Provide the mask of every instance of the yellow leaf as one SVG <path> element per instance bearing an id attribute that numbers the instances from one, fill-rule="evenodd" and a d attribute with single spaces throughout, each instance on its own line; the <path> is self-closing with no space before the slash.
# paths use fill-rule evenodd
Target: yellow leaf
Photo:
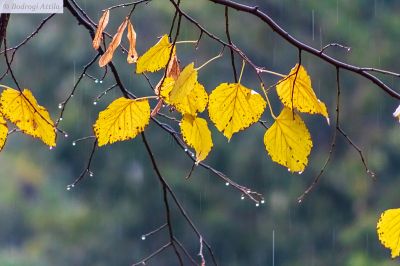
<path id="1" fill-rule="evenodd" d="M 8 134 L 8 129 L 7 124 L 2 114 L 0 114 L 0 150 L 2 150 L 5 144 Z"/>
<path id="2" fill-rule="evenodd" d="M 210 118 L 214 123 L 219 131 L 220 131 L 230 140 L 233 134 L 248 127 L 259 120 L 266 106 L 265 100 L 256 92 L 238 83 L 227 84 L 229 83 L 223 83 L 213 90 L 209 97 L 209 105 L 208 109 Z"/>
<path id="3" fill-rule="evenodd" d="M 106 10 L 101 17 L 99 21 L 95 35 L 95 36 L 92 43 L 94 49 L 97 50 L 98 50 L 101 44 L 101 42 L 103 38 L 103 32 L 107 25 L 109 21 L 109 17 L 110 11 L 108 10 Z"/>
<path id="4" fill-rule="evenodd" d="M 312 146 L 313 146 L 310 134 L 305 124 L 299 115 L 295 113 L 289 108 L 284 108 L 271 127 L 267 131 L 264 136 L 264 143 L 268 152 L 272 159 L 274 161 L 288 168 L 289 171 L 294 172 L 302 172 L 308 164 L 308 157 L 311 151 Z"/>
<path id="5" fill-rule="evenodd" d="M 121 25 L 119 27 L 116 34 L 114 36 L 106 51 L 101 57 L 99 61 L 99 65 L 100 67 L 104 67 L 106 65 L 112 60 L 114 52 L 118 47 L 120 45 L 123 34 L 128 22 L 128 19 L 125 19 Z"/>
<path id="6" fill-rule="evenodd" d="M 380 242 L 387 248 L 391 249 L 391 253 L 392 259 L 400 255 L 400 209 L 388 209 L 382 213 L 379 220 L 377 224 L 377 231 Z"/>
<path id="7" fill-rule="evenodd" d="M 134 63 L 136 62 L 138 58 L 138 54 L 136 50 L 136 38 L 137 36 L 133 26 L 131 22 L 129 20 L 128 22 L 128 32 L 127 37 L 129 41 L 129 50 L 127 58 L 127 62 L 130 64 Z"/>
<path id="8" fill-rule="evenodd" d="M 196 153 L 196 163 L 198 163 L 206 158 L 210 151 L 213 146 L 212 140 L 211 133 L 208 127 L 206 119 L 199 118 L 188 114 L 183 116 L 183 118 L 180 124 L 182 135 L 185 142 L 191 147 L 195 149 Z"/>
<path id="9" fill-rule="evenodd" d="M 285 106 L 291 109 L 295 108 L 301 112 L 304 112 L 312 114 L 320 114 L 327 118 L 328 123 L 329 125 L 329 119 L 327 109 L 324 103 L 319 100 L 316 95 L 313 89 L 312 90 L 311 80 L 304 67 L 300 65 L 296 64 L 296 65 L 287 76 L 280 81 L 276 87 L 278 95 L 282 102 Z"/>
<path id="10" fill-rule="evenodd" d="M 396 109 L 394 113 L 393 114 L 394 117 L 399 120 L 400 123 L 400 104 Z"/>
<path id="11" fill-rule="evenodd" d="M 115 142 L 135 138 L 139 133 L 143 132 L 145 127 L 149 124 L 150 114 L 150 106 L 147 99 L 135 100 L 121 97 L 111 103 L 105 110 L 100 112 L 99 116 L 94 125 L 94 131 L 98 141 L 98 146 L 102 146 L 107 144 L 111 144 Z"/>
<path id="12" fill-rule="evenodd" d="M 43 107 L 39 105 L 29 89 L 24 89 L 22 93 L 20 91 L 8 87 L 2 92 L 0 101 L 1 105 L 1 111 L 5 117 L 13 123 L 26 134 L 39 138 L 46 144 L 51 147 L 55 146 L 56 136 L 54 125 L 47 110 Z"/>
<path id="13" fill-rule="evenodd" d="M 170 57 L 172 46 L 168 39 L 168 35 L 165 34 L 159 41 L 159 42 L 152 47 L 140 57 L 137 61 L 136 72 L 141 73 L 148 71 L 153 72 L 157 71 L 166 66 Z M 175 46 L 174 48 L 174 54 L 175 52 Z"/>
<path id="14" fill-rule="evenodd" d="M 203 85 L 199 83 L 195 83 L 194 88 L 186 97 L 180 98 L 176 102 L 172 103 L 170 100 L 170 93 L 174 86 L 174 80 L 171 78 L 167 78 L 164 80 L 164 84 L 161 89 L 160 95 L 168 105 L 169 104 L 173 105 L 181 114 L 188 114 L 195 115 L 199 112 L 203 112 L 207 106 L 208 100 L 208 95 Z"/>
<path id="15" fill-rule="evenodd" d="M 170 100 L 172 104 L 176 103 L 180 101 L 184 98 L 188 96 L 194 88 L 197 81 L 197 71 L 194 67 L 194 63 L 190 63 L 192 64 L 187 65 L 180 74 L 177 79 L 172 90 L 169 95 L 169 100 Z"/>

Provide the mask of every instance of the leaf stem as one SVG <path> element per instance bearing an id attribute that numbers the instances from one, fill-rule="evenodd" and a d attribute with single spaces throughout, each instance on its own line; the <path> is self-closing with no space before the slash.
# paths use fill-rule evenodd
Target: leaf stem
<path id="1" fill-rule="evenodd" d="M 240 85 L 242 77 L 244 70 L 245 65 L 245 61 L 243 59 L 242 64 L 242 66 L 239 78 L 238 82 Z"/>
<path id="2" fill-rule="evenodd" d="M 184 41 L 178 41 L 174 44 L 184 44 L 193 43 L 195 44 L 199 41 L 196 40 L 188 40 Z"/>
<path id="3" fill-rule="evenodd" d="M 221 53 L 220 53 L 216 56 L 210 59 L 200 66 L 201 67 L 196 68 L 196 71 L 198 71 L 205 66 L 215 60 L 221 57 L 222 57 L 223 53 L 222 51 Z"/>
<path id="4" fill-rule="evenodd" d="M 271 103 L 269 99 L 267 91 L 266 91 L 264 86 L 262 83 L 260 84 L 266 98 L 267 103 L 270 110 L 270 113 L 274 120 L 278 119 L 277 118 L 274 113 L 272 107 Z"/>
<path id="5" fill-rule="evenodd" d="M 259 69 L 258 67 L 257 72 L 266 73 L 281 77 L 285 78 L 286 76 L 286 75 L 278 73 L 273 71 L 260 68 Z"/>
<path id="6" fill-rule="evenodd" d="M 137 101 L 147 99 L 158 99 L 159 97 L 155 95 L 151 96 L 140 97 L 133 100 Z"/>

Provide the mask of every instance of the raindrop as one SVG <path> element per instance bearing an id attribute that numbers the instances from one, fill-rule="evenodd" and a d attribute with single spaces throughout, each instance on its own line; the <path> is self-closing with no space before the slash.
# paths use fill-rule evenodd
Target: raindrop
<path id="1" fill-rule="evenodd" d="M 99 81 L 98 79 L 94 79 L 96 80 L 94 81 L 96 84 L 100 82 Z"/>
<path id="2" fill-rule="evenodd" d="M 74 94 L 71 94 L 70 96 L 71 98 L 74 97 Z"/>
<path id="3" fill-rule="evenodd" d="M 100 82 L 101 85 L 103 82 L 103 80 L 98 81 Z"/>
<path id="4" fill-rule="evenodd" d="M 302 203 L 302 199 L 300 199 L 299 198 L 298 203 Z"/>
<path id="5" fill-rule="evenodd" d="M 75 185 L 73 184 L 71 186 L 73 189 Z"/>
<path id="6" fill-rule="evenodd" d="M 62 109 L 63 105 L 60 103 L 58 106 L 59 109 Z"/>
<path id="7" fill-rule="evenodd" d="M 230 185 L 229 182 L 226 182 L 225 185 L 228 186 Z"/>
<path id="8" fill-rule="evenodd" d="M 64 119 L 61 117 L 60 116 L 59 121 L 62 121 Z"/>
<path id="9" fill-rule="evenodd" d="M 72 143 L 72 146 L 76 146 L 76 142 L 74 140 Z"/>
<path id="10" fill-rule="evenodd" d="M 298 172 L 298 174 L 300 175 L 304 172 L 302 171 Z"/>
<path id="11" fill-rule="evenodd" d="M 97 101 L 95 101 L 94 100 L 93 105 L 97 105 Z"/>
<path id="12" fill-rule="evenodd" d="M 141 238 L 143 241 L 146 240 L 146 236 L 144 235 L 142 235 Z"/>
<path id="13" fill-rule="evenodd" d="M 241 195 L 241 200 L 244 200 L 245 198 L 245 196 L 243 195 Z"/>
<path id="14" fill-rule="evenodd" d="M 52 150 L 53 148 L 53 146 L 49 146 L 49 150 Z"/>
<path id="15" fill-rule="evenodd" d="M 94 175 L 93 172 L 90 172 L 89 175 L 91 177 L 95 176 Z"/>
<path id="16" fill-rule="evenodd" d="M 258 203 L 256 203 L 256 207 L 259 207 L 260 204 Z"/>
<path id="17" fill-rule="evenodd" d="M 183 150 L 186 152 L 189 150 L 186 148 Z"/>
<path id="18" fill-rule="evenodd" d="M 288 172 L 291 172 L 290 168 L 288 168 Z"/>
<path id="19" fill-rule="evenodd" d="M 67 138 L 68 138 L 68 134 L 65 134 L 64 137 Z"/>
<path id="20" fill-rule="evenodd" d="M 265 204 L 265 200 L 263 198 L 261 201 L 261 204 Z"/>
<path id="21" fill-rule="evenodd" d="M 71 190 L 71 186 L 69 184 L 66 189 L 68 190 L 66 191 L 70 191 Z"/>

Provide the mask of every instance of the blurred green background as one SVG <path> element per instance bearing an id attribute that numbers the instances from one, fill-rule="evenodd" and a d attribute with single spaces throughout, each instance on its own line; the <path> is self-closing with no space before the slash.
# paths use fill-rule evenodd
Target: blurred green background
<path id="1" fill-rule="evenodd" d="M 163 174 L 174 189 L 204 236 L 211 244 L 221 265 L 272 265 L 281 266 L 311 265 L 386 266 L 398 264 L 379 243 L 375 230 L 376 221 L 383 210 L 400 206 L 399 195 L 399 125 L 391 115 L 398 103 L 372 84 L 350 73 L 342 72 L 342 127 L 363 150 L 370 167 L 378 175 L 375 182 L 366 174 L 357 152 L 341 137 L 325 174 L 312 194 L 300 205 L 296 201 L 322 167 L 328 152 L 333 130 L 322 117 L 303 116 L 312 134 L 314 145 L 306 171 L 301 175 L 288 173 L 286 169 L 271 162 L 263 146 L 264 128 L 258 124 L 235 135 L 229 143 L 212 125 L 214 148 L 206 161 L 239 183 L 261 192 L 265 197 L 265 204 L 257 208 L 252 202 L 240 199 L 241 195 L 208 171 L 197 167 L 189 180 L 184 179 L 192 165 L 170 136 L 151 123 L 146 132 Z M 163 231 L 143 241 L 140 236 L 163 224 L 165 219 L 161 189 L 140 138 L 101 148 L 96 153 L 91 170 L 95 173 L 68 192 L 66 188 L 83 170 L 92 144 L 91 140 L 72 145 L 73 140 L 93 134 L 91 126 L 100 112 L 114 99 L 121 96 L 118 90 L 111 91 L 96 105 L 92 105 L 96 96 L 115 82 L 110 75 L 102 84 L 84 78 L 67 108 L 61 127 L 68 132 L 69 138 L 59 135 L 56 149 L 50 150 L 39 141 L 18 133 L 11 135 L 0 157 L 0 265 L 130 265 L 151 253 L 167 241 L 167 232 Z M 344 61 L 361 66 L 377 67 L 399 72 L 400 1 L 391 0 L 320 1 L 316 0 L 239 1 L 258 6 L 298 39 L 319 49 L 332 41 L 352 47 L 351 52 L 338 48 L 329 49 L 327 53 Z M 84 65 L 95 55 L 87 31 L 78 25 L 66 9 L 63 15 L 57 15 L 27 44 L 18 51 L 13 66 L 18 79 L 23 86 L 31 89 L 40 103 L 48 108 L 54 120 L 59 115 L 58 105 L 70 92 Z M 230 10 L 232 40 L 259 65 L 284 74 L 289 72 L 297 61 L 297 51 L 255 18 Z M 154 0 L 150 4 L 137 7 L 132 17 L 138 36 L 138 51 L 140 55 L 169 29 L 174 10 L 168 0 Z M 327 105 L 332 119 L 335 111 L 335 68 L 304 52 L 302 61 L 311 76 L 315 92 Z M 182 7 L 212 32 L 224 38 L 224 9 L 205 0 L 184 0 Z M 234 82 L 227 50 L 224 56 L 200 71 L 199 79 L 209 92 L 221 82 Z M 177 47 L 183 66 L 193 61 L 198 66 L 218 53 L 221 47 L 204 35 L 197 50 L 190 44 Z M 11 15 L 8 31 L 8 46 L 16 45 L 32 32 L 46 15 Z M 134 74 L 134 66 L 126 64 L 125 55 L 118 51 L 114 58 L 127 87 L 139 97 L 152 94 L 144 77 Z M 194 257 L 199 252 L 199 241 L 173 208 L 173 224 L 177 235 Z M 78 0 L 80 4 L 96 22 L 103 8 L 125 1 Z M 113 34 L 130 9 L 112 10 L 108 31 Z M 173 252 L 169 250 L 148 263 L 148 265 L 177 265 Z M 183 19 L 180 40 L 195 40 L 199 31 Z M 249 68 L 245 68 L 243 85 L 258 89 L 257 78 Z M 96 64 L 87 72 L 97 78 L 102 77 L 102 71 Z M 399 79 L 382 76 L 395 90 L 399 84 Z M 276 113 L 281 107 L 273 91 L 273 107 Z M 276 77 L 265 75 L 265 81 L 271 85 L 277 81 Z M 272 120 L 266 111 L 263 117 L 271 126 Z M 153 84 L 158 82 L 159 75 L 150 75 Z M 14 87 L 11 80 L 6 78 L 1 83 Z"/>

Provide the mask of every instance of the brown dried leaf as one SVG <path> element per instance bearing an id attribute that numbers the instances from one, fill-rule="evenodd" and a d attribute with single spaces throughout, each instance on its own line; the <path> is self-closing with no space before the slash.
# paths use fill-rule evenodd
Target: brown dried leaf
<path id="1" fill-rule="evenodd" d="M 97 50 L 99 49 L 103 36 L 103 32 L 107 25 L 109 21 L 109 17 L 110 11 L 108 10 L 106 10 L 101 17 L 99 21 L 96 33 L 92 43 L 94 49 Z"/>
<path id="2" fill-rule="evenodd" d="M 156 106 L 155 107 L 152 111 L 151 113 L 151 117 L 155 117 L 158 113 L 162 107 L 163 105 L 163 101 L 162 99 L 158 99 L 160 100 L 158 101 Z"/>
<path id="3" fill-rule="evenodd" d="M 129 41 L 129 50 L 127 58 L 127 62 L 130 64 L 134 63 L 136 62 L 138 58 L 138 54 L 136 50 L 136 33 L 132 24 L 129 20 L 128 22 L 128 30 L 127 37 Z"/>
<path id="4" fill-rule="evenodd" d="M 175 53 L 171 59 L 168 65 L 166 73 L 166 77 L 171 77 L 175 80 L 177 79 L 180 73 L 181 72 L 179 62 L 176 53 Z"/>
<path id="5" fill-rule="evenodd" d="M 102 67 L 108 64 L 112 59 L 114 52 L 117 48 L 120 45 L 123 33 L 127 25 L 128 21 L 128 19 L 125 19 L 121 25 L 120 25 L 109 46 L 105 53 L 102 55 L 99 61 L 99 66 Z"/>

